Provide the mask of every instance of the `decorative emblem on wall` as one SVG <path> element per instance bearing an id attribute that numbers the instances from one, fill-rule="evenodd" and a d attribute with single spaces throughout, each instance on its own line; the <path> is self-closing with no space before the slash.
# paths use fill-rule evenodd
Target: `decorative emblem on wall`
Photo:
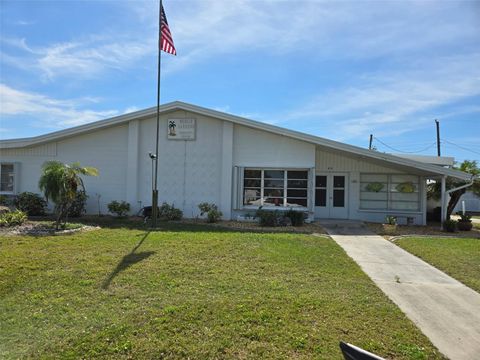
<path id="1" fill-rule="evenodd" d="M 405 182 L 401 183 L 396 186 L 396 190 L 401 193 L 411 193 L 415 192 L 416 188 L 416 186 L 411 182 Z"/>
<path id="2" fill-rule="evenodd" d="M 175 120 L 169 120 L 168 127 L 169 131 L 168 135 L 171 136 L 176 136 L 176 134 L 175 129 L 177 125 L 176 124 Z"/>
<path id="3" fill-rule="evenodd" d="M 383 184 L 379 182 L 374 182 L 370 183 L 365 186 L 365 190 L 369 192 L 374 192 L 378 193 L 379 192 L 384 188 L 384 184 Z"/>
<path id="4" fill-rule="evenodd" d="M 168 125 L 167 138 L 170 140 L 195 140 L 196 136 L 196 120 L 193 118 L 179 118 L 175 119 L 168 119 L 167 124 Z"/>

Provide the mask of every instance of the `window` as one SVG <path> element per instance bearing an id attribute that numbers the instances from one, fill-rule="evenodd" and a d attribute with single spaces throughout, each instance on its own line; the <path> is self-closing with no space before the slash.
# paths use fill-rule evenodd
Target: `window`
<path id="1" fill-rule="evenodd" d="M 244 170 L 243 204 L 246 205 L 270 207 L 307 207 L 308 199 L 308 170 L 276 170 L 248 169 Z"/>
<path id="2" fill-rule="evenodd" d="M 15 177 L 14 168 L 14 164 L 6 164 L 4 163 L 0 165 L 0 193 L 9 194 L 14 193 L 14 183 Z"/>
<path id="3" fill-rule="evenodd" d="M 420 207 L 419 176 L 394 174 L 390 175 L 384 174 L 360 174 L 360 208 L 367 210 L 386 210 L 409 211 L 419 211 Z"/>

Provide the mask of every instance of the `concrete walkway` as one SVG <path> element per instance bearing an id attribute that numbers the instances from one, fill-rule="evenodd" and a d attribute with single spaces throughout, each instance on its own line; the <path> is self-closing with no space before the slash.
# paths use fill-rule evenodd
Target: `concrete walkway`
<path id="1" fill-rule="evenodd" d="M 331 236 L 377 285 L 421 330 L 443 354 L 453 360 L 475 360 L 480 359 L 480 294 L 418 258 L 370 231 L 361 222 L 324 220 L 319 222 Z"/>

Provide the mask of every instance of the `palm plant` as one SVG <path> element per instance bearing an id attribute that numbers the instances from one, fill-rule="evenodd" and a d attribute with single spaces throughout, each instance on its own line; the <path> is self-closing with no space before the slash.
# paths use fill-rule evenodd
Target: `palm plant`
<path id="1" fill-rule="evenodd" d="M 39 188 L 44 194 L 47 200 L 51 200 L 55 203 L 56 225 L 56 229 L 58 230 L 62 218 L 66 224 L 69 209 L 76 197 L 77 190 L 85 191 L 84 183 L 80 175 L 94 176 L 98 176 L 98 170 L 92 167 L 81 167 L 78 162 L 69 165 L 56 161 L 46 161 L 42 167 L 42 174 L 39 181 Z"/>

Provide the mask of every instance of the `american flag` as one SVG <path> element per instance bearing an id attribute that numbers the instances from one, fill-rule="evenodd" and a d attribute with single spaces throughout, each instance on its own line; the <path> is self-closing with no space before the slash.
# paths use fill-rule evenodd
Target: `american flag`
<path id="1" fill-rule="evenodd" d="M 161 40 L 160 47 L 164 52 L 172 54 L 172 55 L 176 55 L 176 51 L 171 33 L 169 28 L 164 9 L 162 4 L 161 11 Z"/>

